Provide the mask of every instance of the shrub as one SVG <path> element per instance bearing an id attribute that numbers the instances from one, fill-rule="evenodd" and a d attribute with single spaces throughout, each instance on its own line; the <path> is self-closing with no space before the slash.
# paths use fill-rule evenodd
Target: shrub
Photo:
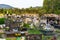
<path id="1" fill-rule="evenodd" d="M 0 18 L 0 24 L 4 24 L 5 18 Z"/>

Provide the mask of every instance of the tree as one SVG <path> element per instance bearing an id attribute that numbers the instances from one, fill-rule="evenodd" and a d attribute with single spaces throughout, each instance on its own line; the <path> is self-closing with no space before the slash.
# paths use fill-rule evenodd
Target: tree
<path id="1" fill-rule="evenodd" d="M 58 11 L 60 10 L 60 6 L 59 3 L 60 5 L 60 0 L 44 0 L 43 6 L 44 8 L 47 12 L 48 13 L 55 13 L 56 15 L 56 11 L 58 15 L 60 13 Z"/>

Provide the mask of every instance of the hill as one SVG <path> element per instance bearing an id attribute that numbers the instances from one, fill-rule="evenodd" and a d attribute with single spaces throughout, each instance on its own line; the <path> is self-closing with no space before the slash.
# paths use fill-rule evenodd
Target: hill
<path id="1" fill-rule="evenodd" d="M 9 8 L 14 8 L 12 6 L 4 4 L 0 4 L 0 9 L 3 8 L 3 9 L 6 8 L 6 9 Z"/>

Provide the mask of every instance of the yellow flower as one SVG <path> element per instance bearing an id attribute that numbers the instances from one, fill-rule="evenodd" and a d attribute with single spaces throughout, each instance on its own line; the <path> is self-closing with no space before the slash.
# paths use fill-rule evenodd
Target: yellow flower
<path id="1" fill-rule="evenodd" d="M 18 34 L 19 37 L 21 34 Z"/>
<path id="2" fill-rule="evenodd" d="M 21 34 L 16 33 L 15 36 L 20 36 Z"/>
<path id="3" fill-rule="evenodd" d="M 18 36 L 17 32 L 15 35 L 16 36 Z"/>

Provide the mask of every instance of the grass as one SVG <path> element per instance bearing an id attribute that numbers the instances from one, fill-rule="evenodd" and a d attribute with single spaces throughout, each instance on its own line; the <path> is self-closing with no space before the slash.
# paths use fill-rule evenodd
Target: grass
<path id="1" fill-rule="evenodd" d="M 15 37 L 13 38 L 6 38 L 6 40 L 21 40 L 22 37 Z"/>
<path id="2" fill-rule="evenodd" d="M 15 36 L 14 38 L 6 38 L 6 40 L 16 40 Z"/>
<path id="3" fill-rule="evenodd" d="M 43 34 L 42 39 L 43 40 L 51 40 L 53 36 L 44 36 Z"/>
<path id="4" fill-rule="evenodd" d="M 57 40 L 60 40 L 60 36 L 59 37 L 58 35 Z"/>
<path id="5" fill-rule="evenodd" d="M 38 30 L 31 29 L 33 30 L 28 30 L 29 34 L 40 34 L 42 33 Z"/>
<path id="6" fill-rule="evenodd" d="M 55 29 L 56 31 L 54 32 L 59 33 L 60 33 L 60 29 Z"/>

